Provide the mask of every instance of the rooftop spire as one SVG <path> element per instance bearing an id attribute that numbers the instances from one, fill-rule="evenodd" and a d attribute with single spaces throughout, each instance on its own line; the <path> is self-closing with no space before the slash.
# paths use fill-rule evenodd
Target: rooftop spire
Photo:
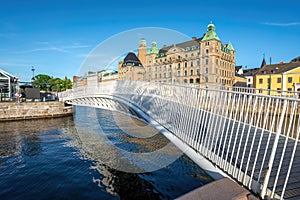
<path id="1" fill-rule="evenodd" d="M 154 40 L 151 44 L 151 47 L 149 51 L 148 50 L 148 54 L 158 54 L 159 51 L 157 47 L 157 44 Z"/>
<path id="2" fill-rule="evenodd" d="M 202 41 L 213 40 L 213 39 L 220 40 L 215 31 L 215 26 L 212 22 L 211 20 L 209 25 L 208 23 L 207 30 L 207 31 L 205 35 L 202 40 Z"/>
<path id="3" fill-rule="evenodd" d="M 140 41 L 139 46 L 146 46 L 146 40 L 143 38 L 141 38 Z"/>
<path id="4" fill-rule="evenodd" d="M 265 54 L 262 55 L 264 55 L 262 63 L 260 67 L 261 68 L 265 66 L 266 64 L 265 58 Z"/>

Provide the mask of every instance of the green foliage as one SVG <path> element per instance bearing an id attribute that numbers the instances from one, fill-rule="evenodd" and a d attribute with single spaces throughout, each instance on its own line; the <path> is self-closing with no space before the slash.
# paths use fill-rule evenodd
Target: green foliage
<path id="1" fill-rule="evenodd" d="M 41 91 L 64 91 L 72 88 L 72 84 L 71 80 L 66 77 L 64 78 L 66 79 L 55 78 L 51 77 L 48 75 L 43 74 L 39 74 L 34 77 L 33 86 L 39 88 L 40 88 Z"/>

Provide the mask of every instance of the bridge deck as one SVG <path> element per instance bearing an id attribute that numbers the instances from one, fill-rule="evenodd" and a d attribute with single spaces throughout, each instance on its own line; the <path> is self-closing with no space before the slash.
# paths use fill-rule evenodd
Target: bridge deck
<path id="1" fill-rule="evenodd" d="M 201 110 L 207 114 L 207 118 L 211 117 L 215 119 L 215 121 L 221 123 L 211 124 L 210 127 L 199 121 L 194 121 L 199 130 L 202 130 L 204 138 L 197 137 L 193 139 L 198 142 L 191 142 L 191 145 L 196 149 L 206 149 L 205 156 L 214 157 L 211 161 L 219 165 L 227 159 L 227 165 L 225 165 L 225 171 L 235 174 L 237 180 L 242 181 L 242 176 L 238 177 L 238 168 L 240 168 L 243 173 L 247 170 L 247 175 L 251 176 L 253 169 L 253 180 L 261 181 L 265 175 L 275 137 L 275 134 L 265 130 L 258 128 L 236 121 L 228 119 L 222 116 L 209 116 L 214 114 Z M 283 151 L 286 143 L 286 147 L 283 160 L 276 187 L 276 193 L 280 196 L 284 186 L 285 180 L 293 150 L 295 144 L 295 140 L 290 138 L 286 140 L 285 136 L 280 135 L 279 141 L 273 166 L 273 169 L 278 169 Z M 295 152 L 294 159 L 284 197 L 284 199 L 299 199 L 300 193 L 300 152 L 299 150 Z M 272 170 L 268 187 L 272 191 L 277 174 L 277 170 Z M 221 131 L 211 134 L 211 129 L 212 129 Z M 237 169 L 233 173 L 234 168 L 229 166 L 237 166 Z M 249 153 L 253 141 L 252 152 L 250 155 Z M 227 127 L 224 129 L 219 129 L 220 126 Z M 297 143 L 297 149 L 300 149 L 299 143 Z M 213 147 L 210 144 L 218 144 Z M 263 164 L 261 172 L 259 170 Z M 200 110 L 195 112 L 201 112 Z M 244 151 L 247 152 L 243 154 Z M 249 160 L 247 159 L 251 156 Z"/>
<path id="2" fill-rule="evenodd" d="M 61 95 L 66 96 L 70 103 L 77 105 L 86 105 L 109 109 L 133 112 L 134 109 L 127 109 L 133 105 L 148 115 L 188 145 L 232 177 L 254 192 L 260 194 L 262 198 L 278 198 L 283 194 L 283 199 L 300 199 L 300 160 L 299 141 L 283 135 L 290 135 L 296 138 L 299 134 L 300 124 L 299 120 L 300 110 L 300 100 L 293 98 L 268 96 L 231 90 L 195 87 L 157 83 L 127 81 L 118 81 L 98 84 L 96 88 L 79 88 Z M 288 130 L 288 125 L 292 125 L 292 131 Z M 107 99 L 107 94 L 113 97 Z M 280 131 L 283 134 L 278 137 Z"/>

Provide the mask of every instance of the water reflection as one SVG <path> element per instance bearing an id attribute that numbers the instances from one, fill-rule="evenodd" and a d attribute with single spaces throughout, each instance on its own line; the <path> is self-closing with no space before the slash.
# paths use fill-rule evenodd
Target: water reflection
<path id="1" fill-rule="evenodd" d="M 105 187 L 107 192 L 113 195 L 117 195 L 124 199 L 166 199 L 175 198 L 195 188 L 212 180 L 205 172 L 189 159 L 174 145 L 154 128 L 140 121 L 119 113 L 91 108 L 77 107 L 76 110 L 74 136 L 72 137 L 77 139 L 70 141 L 70 145 L 72 145 L 79 149 L 86 159 L 90 159 L 95 161 L 93 168 L 105 177 L 97 178 L 93 177 L 93 181 L 101 187 Z M 181 186 L 186 180 L 188 185 Z M 148 134 L 151 137 L 143 137 Z M 138 137 L 139 133 L 143 136 Z"/>
<path id="2" fill-rule="evenodd" d="M 152 127 L 136 120 L 132 118 L 128 124 L 129 117 L 119 113 L 91 108 L 77 107 L 76 110 L 75 124 L 77 137 L 79 140 L 80 145 L 79 149 L 86 155 L 90 157 L 94 160 L 99 160 L 112 168 L 122 171 L 132 173 L 141 173 L 148 172 L 160 169 L 173 162 L 184 154 L 180 150 L 156 130 Z M 135 132 L 134 135 L 141 134 L 142 138 L 134 137 L 132 136 L 131 132 Z M 144 135 L 151 135 L 151 137 L 145 139 Z M 152 134 L 154 132 L 157 134 Z"/>
<path id="3" fill-rule="evenodd" d="M 43 120 L 45 119 L 39 120 L 13 121 L 14 122 L 0 122 L 1 129 L 0 132 L 0 158 L 3 157 L 10 156 L 18 154 L 24 154 L 28 156 L 34 156 L 39 154 L 41 150 L 40 141 L 41 143 L 41 137 L 47 137 L 45 136 L 41 136 L 40 134 L 47 131 L 60 129 L 67 128 L 72 122 L 73 117 L 67 117 L 65 118 L 58 118 Z"/>
<path id="4" fill-rule="evenodd" d="M 0 199 L 124 199 L 173 199 L 212 180 L 202 169 L 185 156 L 165 138 L 154 129 L 139 121 L 126 116 L 102 110 L 92 111 L 86 108 L 77 108 L 77 113 L 72 117 L 39 120 L 8 122 L 0 122 Z M 150 172 L 146 171 L 148 165 L 152 163 L 154 167 L 162 166 L 161 158 L 172 158 L 167 164 L 160 168 Z M 154 158 L 148 158 L 143 155 L 157 151 Z M 149 133 L 150 137 L 137 137 L 144 132 Z M 166 145 L 170 146 L 167 151 L 161 151 Z M 130 173 L 129 170 L 135 170 L 142 173 Z M 121 166 L 122 170 L 118 170 L 114 166 Z M 132 127 L 133 122 L 138 127 Z M 141 154 L 141 159 L 137 156 Z"/>

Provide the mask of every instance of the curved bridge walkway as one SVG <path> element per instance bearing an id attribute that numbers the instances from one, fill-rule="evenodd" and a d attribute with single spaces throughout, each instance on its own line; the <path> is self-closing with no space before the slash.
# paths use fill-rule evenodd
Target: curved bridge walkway
<path id="1" fill-rule="evenodd" d="M 211 162 L 216 168 L 220 169 L 233 179 L 264 199 L 300 199 L 300 156 L 299 143 L 300 123 L 299 119 L 300 111 L 300 100 L 292 98 L 267 96 L 233 90 L 209 87 L 201 88 L 157 83 L 126 81 L 113 81 L 92 86 L 78 88 L 60 93 L 60 99 L 70 104 L 96 107 L 124 112 L 143 113 L 158 123 L 199 154 Z"/>

